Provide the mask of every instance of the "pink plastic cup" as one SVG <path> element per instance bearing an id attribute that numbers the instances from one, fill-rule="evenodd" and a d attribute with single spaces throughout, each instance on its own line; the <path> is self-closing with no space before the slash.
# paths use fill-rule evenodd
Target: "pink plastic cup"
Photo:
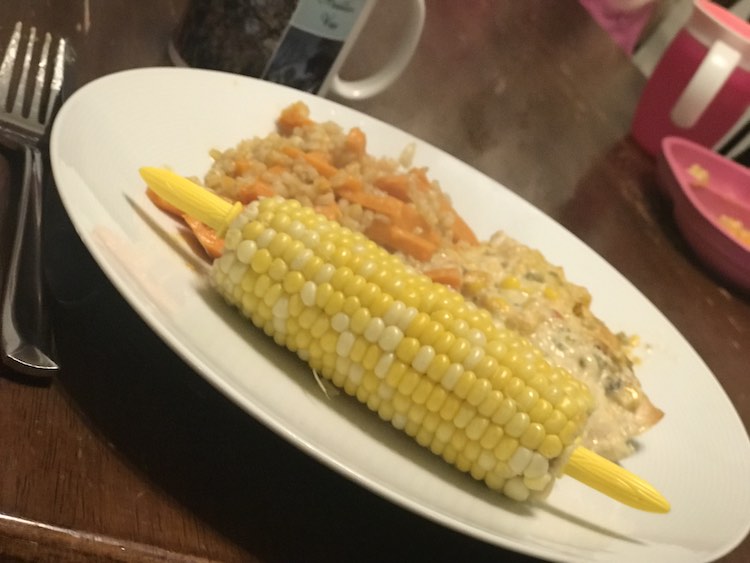
<path id="1" fill-rule="evenodd" d="M 681 136 L 708 147 L 717 149 L 738 133 L 750 115 L 750 24 L 720 6 L 706 0 L 695 0 L 691 17 L 666 50 L 645 87 L 638 105 L 631 129 L 632 136 L 645 150 L 654 155 L 659 153 L 661 140 L 667 136 Z"/>

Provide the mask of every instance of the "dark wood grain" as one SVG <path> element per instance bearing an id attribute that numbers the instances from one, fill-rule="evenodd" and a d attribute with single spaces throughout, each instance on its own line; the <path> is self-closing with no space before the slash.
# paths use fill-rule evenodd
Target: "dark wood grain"
<path id="1" fill-rule="evenodd" d="M 83 247 L 49 185 L 46 203 L 46 260 L 63 374 L 49 384 L 33 384 L 0 367 L 0 561 L 529 561 L 533 560 L 462 536 L 386 502 L 309 458 L 248 416 L 185 365 L 144 324 L 106 280 Z M 668 209 L 656 192 L 653 162 L 626 135 L 644 78 L 576 2 L 475 0 L 470 3 L 430 0 L 423 39 L 406 73 L 388 90 L 372 100 L 346 103 L 426 140 L 465 161 L 520 194 L 575 233 L 633 282 L 681 331 L 717 376 L 747 427 L 750 422 L 750 299 L 718 280 L 697 262 L 675 228 Z M 120 69 L 167 64 L 166 45 L 185 4 L 184 0 L 4 0 L 0 5 L 0 44 L 4 44 L 17 19 L 69 38 L 76 52 L 75 87 Z M 394 26 L 392 14 L 399 0 L 382 0 L 344 70 L 353 77 L 381 62 Z M 16 153 L 0 150 L 0 258 L 5 264 L 19 169 Z M 724 562 L 750 561 L 750 543 L 747 539 Z"/>

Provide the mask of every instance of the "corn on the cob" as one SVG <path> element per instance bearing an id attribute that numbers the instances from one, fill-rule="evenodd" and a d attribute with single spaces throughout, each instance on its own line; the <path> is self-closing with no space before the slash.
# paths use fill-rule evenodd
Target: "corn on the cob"
<path id="1" fill-rule="evenodd" d="M 607 461 L 576 446 L 592 403 L 588 389 L 564 370 L 549 365 L 540 352 L 518 334 L 496 326 L 487 312 L 465 301 L 460 294 L 415 271 L 362 235 L 343 227 L 295 201 L 278 198 L 262 198 L 243 209 L 214 198 L 205 206 L 200 202 L 202 189 L 168 172 L 144 168 L 140 171 L 152 189 L 175 205 L 206 212 L 200 216 L 226 238 L 224 254 L 214 262 L 210 277 L 217 290 L 262 330 L 310 364 L 315 371 L 458 468 L 517 501 L 546 495 L 568 462 L 579 479 L 629 505 L 658 512 L 669 511 L 668 503 L 651 486 Z"/>
<path id="2" fill-rule="evenodd" d="M 554 479 L 554 464 L 580 435 L 591 401 L 587 388 L 563 371 L 550 366 L 536 349 L 515 333 L 497 328 L 488 313 L 463 300 L 459 294 L 414 271 L 361 234 L 351 231 L 290 199 L 267 198 L 246 207 L 225 234 L 225 252 L 212 268 L 211 278 L 218 291 L 277 342 L 295 352 L 318 373 L 461 470 L 518 500 L 525 500 L 532 493 L 545 492 Z"/>

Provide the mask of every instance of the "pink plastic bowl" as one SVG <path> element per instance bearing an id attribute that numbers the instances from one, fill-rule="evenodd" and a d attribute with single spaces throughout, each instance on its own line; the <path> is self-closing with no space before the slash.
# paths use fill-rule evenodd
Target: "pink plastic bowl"
<path id="1" fill-rule="evenodd" d="M 673 203 L 673 211 L 678 227 L 700 260 L 731 284 L 750 292 L 750 248 L 742 244 L 719 223 L 719 216 L 725 215 L 741 221 L 745 229 L 750 230 L 750 169 L 724 157 L 705 147 L 679 137 L 666 137 L 662 142 L 662 150 L 658 164 L 658 174 L 660 185 Z M 704 187 L 696 187 L 696 179 L 687 171 L 695 164 L 708 172 L 708 184 Z"/>

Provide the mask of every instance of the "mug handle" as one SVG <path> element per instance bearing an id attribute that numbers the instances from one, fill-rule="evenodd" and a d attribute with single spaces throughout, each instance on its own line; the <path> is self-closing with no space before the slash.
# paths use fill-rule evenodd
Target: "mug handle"
<path id="1" fill-rule="evenodd" d="M 336 72 L 331 81 L 331 91 L 340 96 L 347 99 L 363 99 L 376 95 L 392 84 L 403 71 L 411 59 L 418 44 L 424 24 L 425 14 L 424 0 L 410 0 L 404 4 L 406 23 L 406 28 L 404 35 L 393 56 L 383 67 L 370 76 L 359 80 L 351 81 L 343 80 Z"/>
<path id="2" fill-rule="evenodd" d="M 687 129 L 693 127 L 733 72 L 741 59 L 741 53 L 720 40 L 716 41 L 712 46 L 675 104 L 671 112 L 671 118 L 675 125 Z"/>

